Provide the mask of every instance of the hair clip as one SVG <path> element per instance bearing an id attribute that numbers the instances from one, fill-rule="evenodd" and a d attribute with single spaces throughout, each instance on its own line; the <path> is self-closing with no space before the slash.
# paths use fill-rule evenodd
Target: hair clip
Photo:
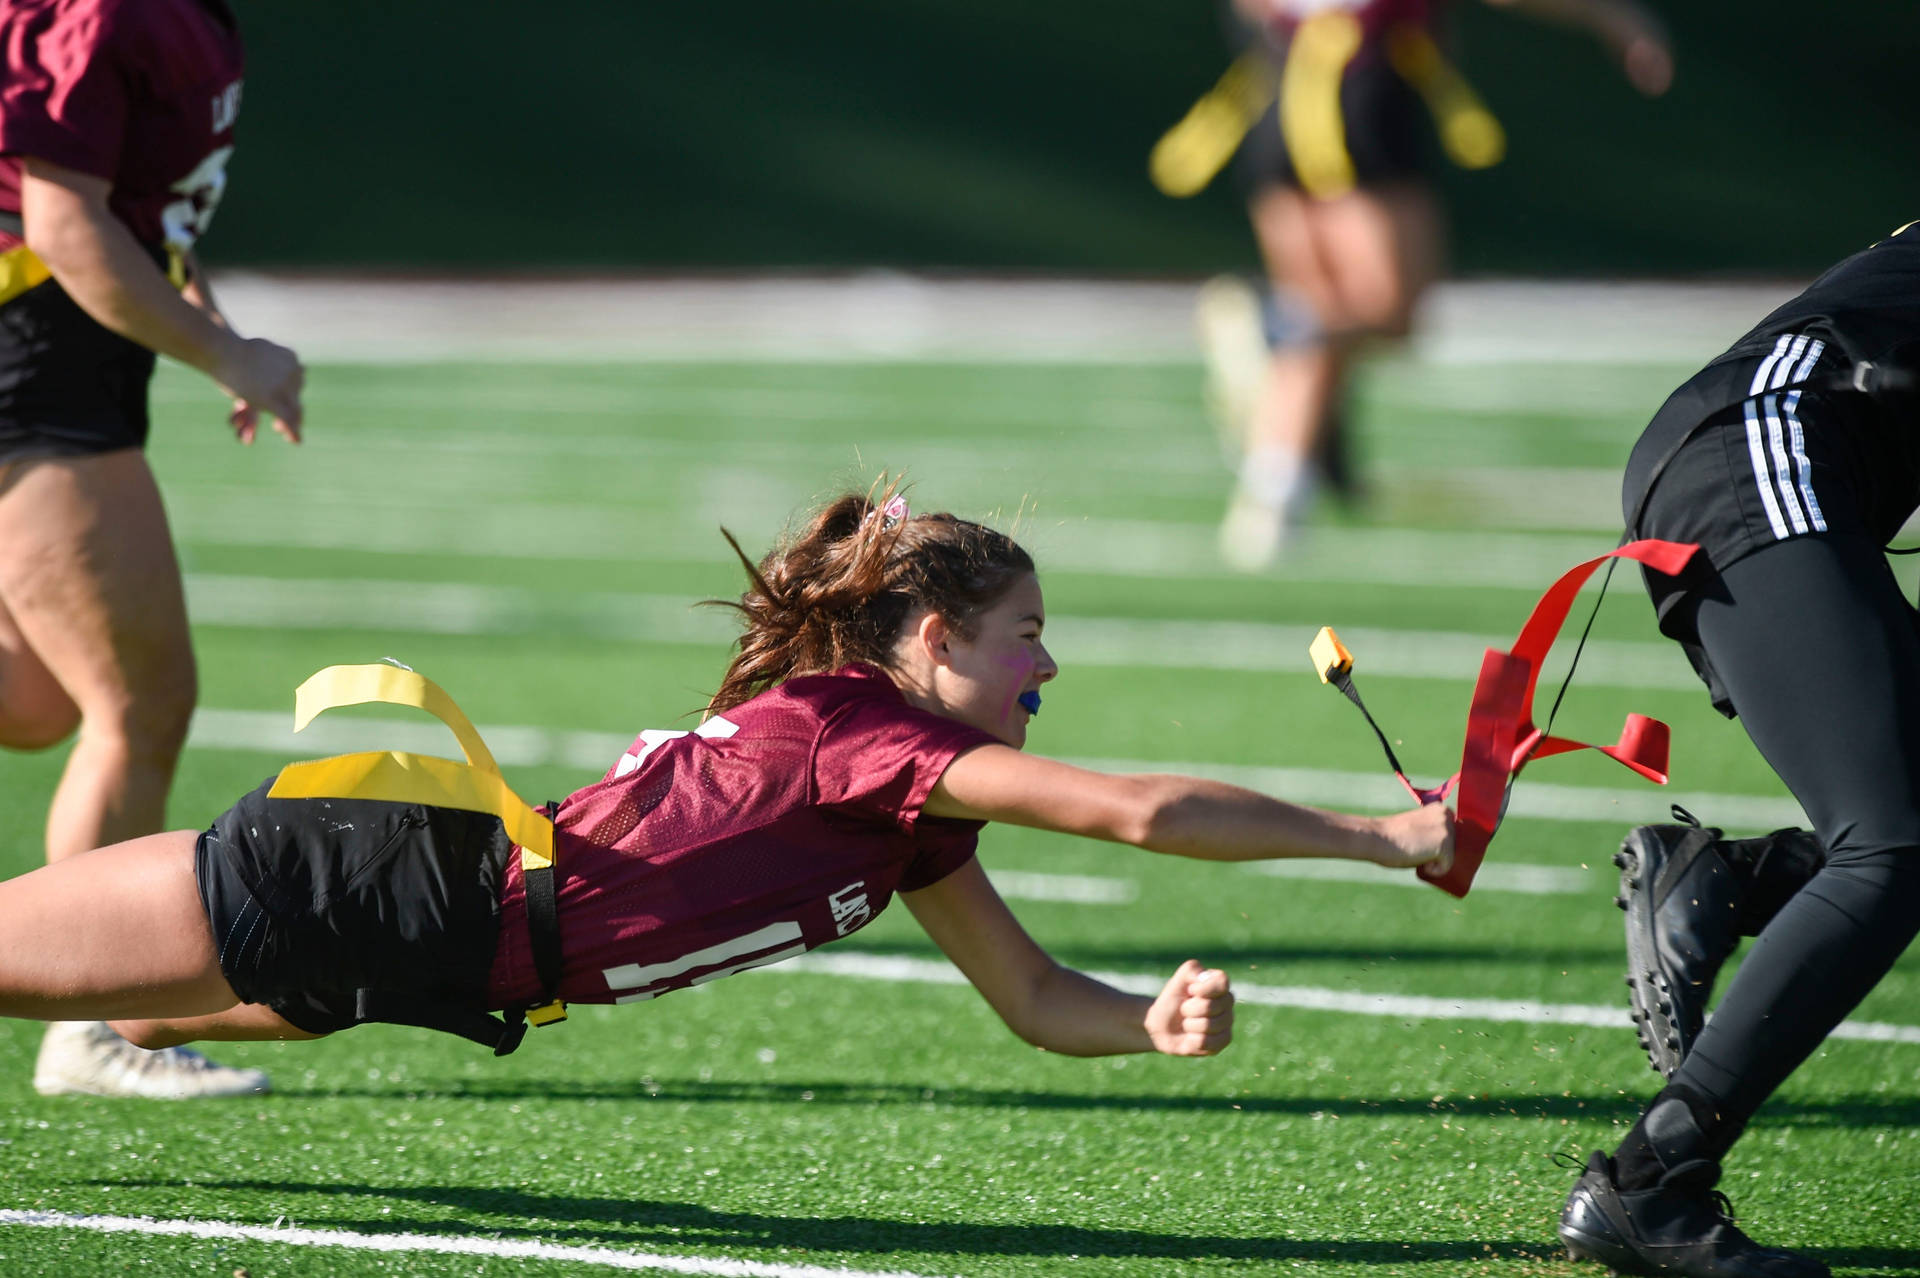
<path id="1" fill-rule="evenodd" d="M 878 512 L 881 516 L 883 530 L 890 530 L 907 520 L 910 514 L 909 506 L 903 495 L 895 494 Z"/>

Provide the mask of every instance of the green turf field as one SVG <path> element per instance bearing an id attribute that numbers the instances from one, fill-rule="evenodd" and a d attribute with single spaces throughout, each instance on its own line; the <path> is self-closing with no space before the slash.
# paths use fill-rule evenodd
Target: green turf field
<path id="1" fill-rule="evenodd" d="M 655 1256 L 680 1272 L 800 1275 L 809 1265 L 918 1275 L 1577 1274 L 1553 1246 L 1553 1221 L 1573 1176 L 1549 1159 L 1611 1144 L 1655 1085 L 1625 1023 L 1612 851 L 1628 825 L 1661 817 L 1669 796 L 1603 759 L 1543 761 L 1522 780 L 1480 889 L 1463 902 L 1379 871 L 1354 881 L 1194 863 L 992 828 L 981 851 L 1032 932 L 1067 962 L 1155 985 L 1189 954 L 1226 967 L 1243 986 L 1237 1043 L 1217 1060 L 1059 1059 L 1025 1048 L 968 989 L 948 983 L 906 911 L 893 911 L 813 964 L 760 971 L 641 1007 L 583 1008 L 506 1060 L 429 1032 L 366 1028 L 314 1045 L 232 1045 L 219 1055 L 272 1071 L 272 1098 L 196 1105 L 38 1098 L 28 1085 L 39 1027 L 0 1023 L 0 1209 L 281 1230 L 226 1238 L 0 1225 L 0 1274 L 590 1274 Z M 948 507 L 1016 529 L 1040 559 L 1060 676 L 1029 741 L 1041 753 L 1216 772 L 1318 802 L 1379 807 L 1395 799 L 1364 722 L 1308 672 L 1304 637 L 1329 622 L 1348 634 L 1368 700 L 1423 780 L 1452 772 L 1479 647 L 1508 640 L 1557 571 L 1614 543 L 1614 469 L 1682 367 L 1376 367 L 1355 408 L 1375 497 L 1365 517 L 1328 511 L 1304 559 L 1266 581 L 1225 576 L 1210 551 L 1226 480 L 1192 366 L 710 365 L 315 367 L 306 447 L 234 447 L 202 382 L 163 372 L 153 454 L 181 540 L 197 627 L 203 709 L 172 800 L 176 824 L 199 826 L 287 759 L 424 729 L 360 712 L 290 740 L 291 688 L 320 665 L 397 657 L 441 681 L 483 729 L 519 792 L 537 801 L 595 779 L 640 728 L 686 726 L 724 665 L 724 620 L 689 603 L 739 589 L 718 525 L 761 548 L 793 508 L 903 468 L 917 509 Z M 1761 1240 L 1806 1248 L 1848 1274 L 1920 1274 L 1920 959 L 1913 956 L 1853 1016 L 1895 1036 L 1831 1042 L 1764 1111 L 1730 1162 L 1724 1187 Z M 1675 789 L 1708 821 L 1755 833 L 1793 815 L 1739 729 L 1714 715 L 1623 573 L 1558 725 L 1570 735 L 1611 740 L 1629 709 L 1673 724 Z M 5 758 L 3 872 L 32 866 L 58 753 Z M 1505 1021 L 1450 1014 L 1470 998 L 1528 1003 Z M 1370 995 L 1429 999 L 1379 1015 Z M 588 1261 L 534 1247 L 607 1249 Z"/>

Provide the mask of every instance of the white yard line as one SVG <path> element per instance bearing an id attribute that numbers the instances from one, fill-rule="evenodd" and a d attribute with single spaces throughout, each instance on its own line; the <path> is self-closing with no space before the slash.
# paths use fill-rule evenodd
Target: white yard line
<path id="1" fill-rule="evenodd" d="M 1648 784 L 1635 788 L 1572 786 L 1534 780 L 1529 773 L 1514 783 L 1506 815 L 1541 820 L 1612 824 L 1622 827 L 1671 820 L 1667 807 L 1676 803 L 1697 813 L 1704 820 L 1729 830 L 1764 830 L 1808 824 L 1797 803 L 1788 798 L 1693 791 L 1674 791 Z M 1067 762 L 1111 772 L 1178 772 L 1221 780 L 1307 804 L 1391 812 L 1409 805 L 1405 791 L 1388 775 L 1325 769 L 1239 765 L 1185 761 L 1079 757 Z"/>
<path id="2" fill-rule="evenodd" d="M 752 462 L 721 445 L 649 449 L 636 439 L 556 439 L 544 428 L 526 453 L 528 496 L 473 496 L 514 487 L 515 452 L 472 440 L 411 435 L 406 453 L 395 452 L 390 438 L 302 460 L 297 478 L 291 476 L 277 520 L 297 519 L 306 508 L 407 506 L 418 523 L 483 507 L 489 517 L 514 507 L 541 508 L 543 493 L 560 493 L 565 468 L 578 473 L 582 490 L 549 500 L 609 526 L 631 519 L 632 502 L 594 498 L 643 468 L 654 483 L 683 492 L 718 475 L 772 501 L 755 509 L 755 528 L 769 514 L 804 508 L 818 490 L 796 482 L 796 476 L 824 476 L 853 457 L 818 447 L 753 446 Z M 1038 508 L 1042 513 L 1007 530 L 1026 541 L 1032 527 L 1065 522 L 1047 512 L 1099 506 L 1124 509 L 1138 501 L 1162 507 L 1171 499 L 1205 507 L 1225 503 L 1232 475 L 1213 457 L 1194 450 L 1157 452 L 1125 445 L 1089 455 L 1085 447 L 1002 446 L 956 450 L 916 440 L 896 446 L 868 439 L 862 455 L 938 482 L 934 503 L 1000 523 L 999 506 Z M 1457 467 L 1418 470 L 1387 465 L 1372 477 L 1376 520 L 1457 527 L 1580 533 L 1604 550 L 1620 528 L 1618 471 L 1596 467 L 1537 468 Z M 185 472 L 165 482 L 170 501 L 227 510 L 263 500 L 257 486 L 222 484 Z M 719 522 L 738 523 L 744 501 L 723 499 L 716 505 L 686 499 L 655 509 L 695 535 Z M 1361 530 L 1313 526 L 1339 541 Z"/>
<path id="3" fill-rule="evenodd" d="M 818 468 L 802 467 L 811 480 L 796 480 L 794 468 L 732 464 L 720 448 L 706 465 L 688 464 L 678 503 L 638 502 L 615 490 L 618 467 L 604 474 L 607 497 L 569 493 L 529 499 L 499 488 L 501 458 L 475 470 L 469 458 L 450 461 L 450 474 L 426 472 L 413 457 L 390 466 L 342 465 L 338 453 L 278 490 L 198 483 L 190 474 L 168 484 L 175 537 L 190 544 L 425 553 L 478 557 L 730 563 L 718 526 L 727 524 L 751 546 L 759 546 L 817 492 Z M 1528 495 L 1524 478 L 1509 486 L 1479 477 L 1462 496 L 1448 497 L 1442 476 L 1432 495 L 1491 519 L 1505 508 L 1529 510 L 1527 522 L 1592 531 L 1486 531 L 1437 528 L 1312 526 L 1297 548 L 1270 576 L 1270 580 L 1435 586 L 1485 585 L 1540 589 L 1571 564 L 1611 549 L 1618 521 L 1604 483 L 1578 499 L 1565 492 Z M 991 482 L 1007 510 L 977 509 L 955 501 L 961 513 L 1006 525 L 1008 512 L 1032 498 L 1038 513 L 1016 521 L 1012 531 L 1035 556 L 1042 569 L 1134 577 L 1235 578 L 1219 559 L 1214 521 L 1054 516 L 1046 493 L 1019 488 L 1019 476 L 1079 465 L 1073 460 L 1025 463 L 1016 449 L 1012 477 Z M 1496 503 L 1473 495 L 1473 485 L 1508 493 Z M 1216 485 L 1223 500 L 1227 482 L 1223 472 Z M 987 475 L 973 482 L 984 493 Z"/>
<path id="4" fill-rule="evenodd" d="M 1526 895 L 1581 895 L 1594 891 L 1597 882 L 1591 872 L 1570 867 L 1488 862 L 1475 874 L 1473 892 L 1501 892 Z M 1365 885 L 1425 888 L 1430 886 L 1413 874 L 1355 862 L 1304 859 L 1247 863 L 1247 870 L 1261 875 L 1306 880 L 1360 883 Z"/>
<path id="5" fill-rule="evenodd" d="M 843 425 L 871 451 L 913 451 L 917 457 L 939 444 L 926 438 L 928 426 L 959 434 L 984 429 L 1010 452 L 1086 454 L 1073 440 L 1053 437 L 1065 428 L 1129 432 L 1176 468 L 1222 474 L 1210 427 L 1198 401 L 1063 390 L 1014 398 L 1004 392 L 974 390 L 962 395 L 900 389 L 656 385 L 635 381 L 612 385 L 448 382 L 330 385 L 318 393 L 308 412 L 324 425 L 319 440 L 360 450 L 421 440 L 430 444 L 469 444 L 473 453 L 565 457 L 588 453 L 628 458 L 712 455 L 713 440 L 614 435 L 573 426 L 566 418 L 600 418 L 629 430 L 636 424 L 696 420 L 735 428 L 805 423 Z M 208 403 L 207 385 L 182 379 L 163 382 L 156 401 L 183 405 Z M 819 458 L 823 444 L 753 440 L 757 457 L 770 461 L 785 453 Z M 462 427 L 413 427 L 410 419 L 423 410 L 469 417 Z M 554 435 L 514 441 L 530 417 L 549 425 Z M 1109 465 L 1138 466 L 1131 457 L 1105 458 Z M 409 430 L 396 440 L 394 421 L 407 420 Z M 183 441 L 190 447 L 209 448 L 210 440 Z M 961 451 L 950 447 L 943 456 L 959 461 Z"/>
<path id="6" fill-rule="evenodd" d="M 197 624 L 284 629 L 330 629 L 465 635 L 562 634 L 647 643 L 725 644 L 738 632 L 729 616 L 688 596 L 603 592 L 542 592 L 509 587 L 380 579 L 302 579 L 190 573 L 186 579 L 190 614 Z M 1048 622 L 1049 645 L 1066 665 L 1303 674 L 1309 669 L 1305 654 L 1318 626 L 1215 620 L 1159 620 L 1054 614 Z M 1473 681 L 1486 648 L 1508 646 L 1512 638 L 1454 632 L 1341 626 L 1340 633 L 1368 676 Z M 1687 690 L 1700 686 L 1677 647 L 1666 643 L 1590 639 L 1581 661 L 1582 685 Z M 1551 687 L 1562 667 L 1550 660 L 1545 677 Z"/>
<path id="7" fill-rule="evenodd" d="M 1132 903 L 1138 896 L 1138 885 L 1132 880 L 1100 876 L 1084 876 L 995 869 L 988 872 L 990 881 L 1003 898 L 1037 902 L 1052 902 L 1088 905 L 1123 905 Z"/>
<path id="8" fill-rule="evenodd" d="M 317 757 L 368 749 L 383 749 L 457 756 L 460 750 L 447 729 L 436 724 L 333 713 L 324 714 L 296 736 L 289 712 L 201 708 L 195 710 L 186 748 L 232 750 L 271 755 L 283 760 Z M 638 734 L 564 731 L 513 725 L 481 725 L 478 729 L 498 763 L 508 767 L 553 765 L 581 769 L 596 778 L 608 771 Z"/>
<path id="9" fill-rule="evenodd" d="M 1533 1001 L 1370 993 L 1314 987 L 1282 986 L 1236 981 L 1233 988 L 1239 1003 L 1414 1020 L 1460 1020 L 1574 1025 L 1609 1029 L 1630 1027 L 1632 1019 L 1623 1006 L 1543 1003 Z M 831 948 L 810 953 L 761 972 L 798 972 L 891 982 L 964 985 L 967 979 L 946 961 L 877 955 Z M 1850 1040 L 1920 1044 L 1920 1026 L 1846 1021 L 1830 1037 Z M 1165 983 L 1166 977 L 1107 972 L 1089 972 L 1095 978 L 1132 994 L 1158 995 Z"/>
<path id="10" fill-rule="evenodd" d="M 565 634 L 652 643 L 725 644 L 740 629 L 722 610 L 700 607 L 697 597 L 605 592 L 542 592 L 511 587 L 382 579 L 311 579 L 189 573 L 185 578 L 189 613 L 196 624 L 280 629 L 369 630 L 451 635 Z"/>
<path id="11" fill-rule="evenodd" d="M 1153 620 L 1060 615 L 1048 618 L 1048 645 L 1063 663 L 1165 669 L 1211 669 L 1295 675 L 1311 670 L 1305 655 L 1319 626 L 1223 621 Z M 1417 678 L 1474 682 L 1487 647 L 1511 647 L 1513 636 L 1339 626 L 1339 636 L 1356 657 L 1356 669 L 1369 677 Z M 1589 639 L 1577 675 L 1582 685 L 1690 691 L 1701 687 L 1678 647 L 1668 643 Z M 1565 652 L 1547 661 L 1542 681 L 1550 688 L 1564 671 Z"/>
<path id="12" fill-rule="evenodd" d="M 1610 550 L 1614 540 L 1587 534 L 1514 534 L 1392 528 L 1311 527 L 1304 532 L 1299 549 L 1270 574 L 1270 580 L 1418 586 L 1498 586 L 1541 591 L 1570 566 Z M 1021 536 L 1042 569 L 1137 577 L 1217 577 L 1230 575 L 1220 564 L 1215 524 L 1090 518 L 1036 523 Z"/>
<path id="13" fill-rule="evenodd" d="M 868 1271 L 837 1267 L 674 1255 L 519 1240 L 410 1233 L 374 1234 L 345 1230 L 245 1225 L 214 1221 L 75 1214 L 48 1211 L 0 1210 L 0 1225 L 108 1233 L 254 1242 L 299 1247 L 317 1247 L 390 1254 L 427 1253 L 501 1259 L 569 1262 L 622 1271 L 659 1272 L 727 1278 L 923 1278 L 906 1270 Z"/>
<path id="14" fill-rule="evenodd" d="M 236 273 L 218 277 L 223 306 L 245 330 L 271 334 L 313 361 L 404 363 L 443 360 L 582 362 L 707 359 L 824 361 L 917 360 L 1069 361 L 1122 364 L 1194 361 L 1194 282 L 968 278 L 935 280 L 884 271 L 840 276 L 569 281 L 459 280 L 403 282 L 376 278 L 281 277 Z M 1416 359 L 1438 365 L 1648 363 L 1703 363 L 1799 287 L 1794 283 L 1734 285 L 1449 281 L 1432 290 L 1412 350 Z"/>
<path id="15" fill-rule="evenodd" d="M 474 507 L 474 492 L 502 488 L 502 469 L 538 465 L 550 486 L 567 466 L 592 483 L 604 466 L 613 475 L 643 467 L 660 483 L 679 472 L 740 474 L 787 495 L 783 504 L 798 506 L 814 494 L 791 480 L 832 466 L 835 450 L 820 444 L 754 440 L 751 466 L 707 440 L 666 439 L 630 434 L 566 434 L 551 425 L 557 410 L 541 409 L 538 432 L 494 433 L 409 427 L 403 436 L 379 416 L 365 429 L 338 425 L 301 462 L 288 499 L 296 503 L 367 502 L 369 492 L 406 491 L 408 505 Z M 1083 437 L 995 438 L 991 448 L 932 443 L 928 431 L 964 437 L 972 428 L 949 411 L 912 438 L 878 438 L 857 422 L 847 424 L 863 456 L 939 483 L 939 503 L 964 507 L 1010 494 L 1049 509 L 1123 503 L 1131 493 L 1157 502 L 1179 498 L 1225 502 L 1232 472 L 1202 439 L 1196 413 L 1154 409 L 1154 418 L 1138 423 L 1149 434 L 1090 452 Z M 1619 529 L 1619 469 L 1612 467 L 1406 466 L 1386 461 L 1373 472 L 1374 507 L 1384 519 L 1409 510 L 1425 522 L 1614 534 Z M 258 494 L 255 488 L 203 481 L 185 468 L 167 478 L 170 499 L 221 506 Z M 1082 411 L 1110 445 L 1119 417 L 1142 418 L 1142 406 L 1095 404 Z M 656 408 L 643 390 L 623 417 L 643 417 Z M 169 451 L 213 447 L 217 440 L 169 441 Z M 979 408 L 972 415 L 1004 428 L 1008 421 Z M 490 496 L 483 502 L 490 512 L 513 500 Z M 788 413 L 767 421 L 785 423 L 805 415 Z M 1061 413 L 1049 413 L 1047 427 L 1057 430 Z M 626 507 L 599 504 L 614 517 Z M 1155 447 L 1168 438 L 1187 443 Z"/>
<path id="16" fill-rule="evenodd" d="M 195 712 L 187 744 L 190 749 L 243 750 L 291 760 L 368 749 L 388 749 L 437 754 L 458 753 L 449 731 L 437 725 L 329 712 L 296 736 L 287 712 L 201 708 Z M 1513 788 L 1508 815 L 1554 821 L 1581 821 L 1625 826 L 1668 820 L 1667 805 L 1677 802 L 1724 829 L 1765 829 L 1806 824 L 1797 804 L 1786 798 L 1702 792 L 1671 792 L 1648 784 L 1637 789 L 1559 785 L 1522 778 Z M 1066 760 L 1081 766 L 1119 773 L 1174 772 L 1222 780 L 1303 803 L 1381 811 L 1407 807 L 1405 792 L 1383 773 L 1223 764 L 1193 761 L 1079 757 Z M 499 763 L 511 767 L 557 765 L 602 774 L 631 744 L 635 734 L 556 730 L 520 725 L 482 725 L 479 730 Z"/>

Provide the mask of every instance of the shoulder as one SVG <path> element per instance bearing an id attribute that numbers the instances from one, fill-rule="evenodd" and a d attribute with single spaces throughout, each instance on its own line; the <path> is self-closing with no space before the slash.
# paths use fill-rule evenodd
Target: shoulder
<path id="1" fill-rule="evenodd" d="M 811 753 L 829 738 L 841 738 L 885 722 L 923 713 L 911 708 L 885 673 L 876 667 L 857 665 L 830 672 L 793 677 L 713 716 L 695 735 L 729 740 L 733 748 L 757 749 L 778 741 Z M 678 732 L 642 733 L 643 745 L 648 737 L 675 738 L 689 734 Z"/>
<path id="2" fill-rule="evenodd" d="M 889 676 L 877 666 L 856 663 L 827 674 L 808 676 L 789 681 L 781 687 L 792 690 L 792 696 L 813 708 L 824 728 L 840 736 L 848 732 L 891 735 L 922 735 L 943 738 L 953 735 L 979 735 L 976 730 L 947 717 L 911 705 Z"/>
<path id="3" fill-rule="evenodd" d="M 886 673 L 875 666 L 856 663 L 828 673 L 794 677 L 725 713 L 741 724 L 743 736 L 752 728 L 764 733 L 770 725 L 783 724 L 788 735 L 809 731 L 816 765 L 862 771 L 887 768 L 906 760 L 949 759 L 960 751 L 994 739 L 972 726 L 911 705 Z"/>
<path id="4" fill-rule="evenodd" d="M 168 48 L 182 39 L 173 0 L 32 0 L 0 4 L 0 39 L 12 87 L 31 87 L 30 81 L 42 81 L 52 92 L 87 78 L 98 82 L 104 75 L 132 81 L 144 77 L 144 67 L 168 56 Z"/>
<path id="5" fill-rule="evenodd" d="M 848 716 L 871 712 L 897 712 L 905 716 L 920 713 L 909 706 L 889 676 L 876 666 L 856 663 L 834 671 L 790 678 L 728 714 L 752 707 L 808 715 L 823 726 Z"/>
<path id="6" fill-rule="evenodd" d="M 23 35 L 37 44 L 42 56 L 78 60 L 106 58 L 165 66 L 178 62 L 189 66 L 211 57 L 238 57 L 238 31 L 229 14 L 214 12 L 217 7 L 195 0 L 30 0 L 0 5 L 0 19 L 15 30 L 6 43 L 15 47 Z"/>
<path id="7" fill-rule="evenodd" d="M 17 0 L 0 5 L 0 31 L 4 31 L 10 58 L 18 58 L 23 52 L 36 53 L 42 58 L 84 56 L 107 45 L 129 27 L 126 0 Z"/>
<path id="8" fill-rule="evenodd" d="M 129 57 L 122 19 L 123 0 L 18 0 L 0 4 L 0 132 L 0 149 L 10 153 L 42 154 L 38 147 L 51 143 L 56 149 L 45 158 L 92 170 L 61 148 L 62 132 L 74 127 L 73 120 L 90 118 L 89 106 L 100 96 L 101 88 L 124 81 Z M 60 122 L 50 134 L 45 125 L 50 122 Z"/>

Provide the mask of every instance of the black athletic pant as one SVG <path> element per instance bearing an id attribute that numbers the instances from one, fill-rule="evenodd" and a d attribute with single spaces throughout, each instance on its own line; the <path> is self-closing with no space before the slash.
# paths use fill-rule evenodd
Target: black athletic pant
<path id="1" fill-rule="evenodd" d="M 1869 536 L 1844 535 L 1792 537 L 1738 559 L 1718 573 L 1722 589 L 1702 591 L 1690 600 L 1699 641 L 1752 740 L 1804 808 L 1828 854 L 1827 865 L 1767 924 L 1673 1081 L 1712 1100 L 1722 1116 L 1715 1126 L 1731 1140 L 1762 1103 L 1879 981 L 1920 930 L 1920 622 L 1903 597 L 1880 547 Z"/>

